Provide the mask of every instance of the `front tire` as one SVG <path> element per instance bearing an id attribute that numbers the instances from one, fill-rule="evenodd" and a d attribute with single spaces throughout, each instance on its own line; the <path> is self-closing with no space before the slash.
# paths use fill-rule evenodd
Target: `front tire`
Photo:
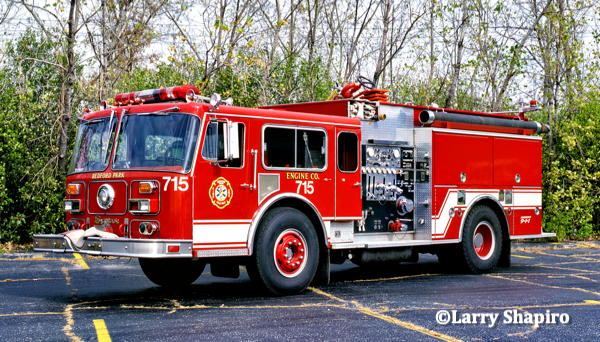
<path id="1" fill-rule="evenodd" d="M 158 285 L 162 286 L 177 287 L 189 285 L 195 281 L 202 273 L 206 265 L 206 263 L 202 261 L 189 259 L 190 258 L 140 258 L 139 261 L 142 270 L 149 280 Z"/>
<path id="2" fill-rule="evenodd" d="M 478 274 L 489 272 L 497 265 L 500 256 L 502 244 L 502 234 L 499 221 L 495 213 L 489 207 L 480 205 L 473 208 L 466 219 L 462 242 L 464 257 L 467 268 L 473 273 Z"/>
<path id="3" fill-rule="evenodd" d="M 247 266 L 250 277 L 275 295 L 282 295 L 298 293 L 306 289 L 314 278 L 317 269 L 320 249 L 318 237 L 309 218 L 297 209 L 287 208 L 277 208 L 266 214 L 257 232 L 254 245 L 253 261 Z"/>

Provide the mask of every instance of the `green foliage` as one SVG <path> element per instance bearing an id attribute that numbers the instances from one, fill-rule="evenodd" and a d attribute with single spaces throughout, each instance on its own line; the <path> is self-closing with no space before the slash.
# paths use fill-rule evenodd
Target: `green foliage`
<path id="1" fill-rule="evenodd" d="M 584 238 L 598 233 L 598 225 L 600 218 L 600 115 L 600 103 L 598 99 L 599 93 L 589 93 L 567 120 L 559 120 L 553 127 L 553 153 L 549 152 L 547 138 L 544 143 L 543 174 L 544 190 L 543 194 L 544 208 L 544 230 L 556 232 L 559 239 L 575 237 Z M 541 116 L 549 113 L 541 113 Z"/>
<path id="2" fill-rule="evenodd" d="M 64 197 L 64 177 L 56 172 L 56 145 L 59 96 L 61 92 L 61 74 L 57 67 L 40 61 L 53 62 L 53 43 L 42 39 L 32 31 L 26 31 L 18 41 L 8 43 L 6 47 L 6 58 L 0 70 L 2 89 L 0 93 L 0 168 L 0 242 L 10 241 L 15 242 L 30 241 L 32 234 L 61 232 L 64 224 L 64 215 L 61 209 L 61 204 Z"/>

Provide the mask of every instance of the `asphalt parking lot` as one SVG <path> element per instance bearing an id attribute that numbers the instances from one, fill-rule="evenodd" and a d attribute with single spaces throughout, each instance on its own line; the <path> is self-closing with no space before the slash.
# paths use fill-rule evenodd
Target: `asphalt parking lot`
<path id="1" fill-rule="evenodd" d="M 559 243 L 513 243 L 512 268 L 498 268 L 486 275 L 453 274 L 445 271 L 434 256 L 422 254 L 418 263 L 402 263 L 396 266 L 378 269 L 358 267 L 349 262 L 332 266 L 332 283 L 325 287 L 311 288 L 299 295 L 284 297 L 266 297 L 253 287 L 244 271 L 238 279 L 217 278 L 210 275 L 210 268 L 190 287 L 174 291 L 155 286 L 143 274 L 136 259 L 76 258 L 73 254 L 21 253 L 0 255 L 0 341 L 159 341 L 234 340 L 253 341 L 274 340 L 329 341 L 382 340 L 405 341 L 526 341 L 600 341 L 600 244 L 596 242 Z M 545 324 L 549 317 L 555 323 Z"/>

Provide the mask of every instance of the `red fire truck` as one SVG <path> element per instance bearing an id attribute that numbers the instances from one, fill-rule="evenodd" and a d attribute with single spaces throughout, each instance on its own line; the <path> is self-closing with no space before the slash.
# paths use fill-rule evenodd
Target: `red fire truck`
<path id="1" fill-rule="evenodd" d="M 34 250 L 138 258 L 145 276 L 160 286 L 190 285 L 210 262 L 212 276 L 239 277 L 239 265 L 245 265 L 251 279 L 275 294 L 297 293 L 311 284 L 328 284 L 330 264 L 350 260 L 359 265 L 388 264 L 417 260 L 419 253 L 437 253 L 439 260 L 477 274 L 489 271 L 496 266 L 510 266 L 510 240 L 555 236 L 542 231 L 541 137 L 533 134 L 548 132 L 549 126 L 528 120 L 523 113 L 535 108 L 525 105 L 519 113 L 484 113 L 387 102 L 387 94 L 362 77 L 360 83 L 346 85 L 340 98 L 329 101 L 250 108 L 236 107 L 214 94 L 207 104 L 195 86 L 181 86 L 116 95 L 115 105 L 82 116 L 66 185 L 66 232 L 60 235 L 34 235 Z"/>

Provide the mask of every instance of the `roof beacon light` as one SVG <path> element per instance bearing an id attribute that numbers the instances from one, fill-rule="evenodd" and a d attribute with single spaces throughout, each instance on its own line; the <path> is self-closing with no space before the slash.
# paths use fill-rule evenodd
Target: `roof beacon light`
<path id="1" fill-rule="evenodd" d="M 171 87 L 167 88 L 153 89 L 129 93 L 119 94 L 115 96 L 115 100 L 116 104 L 121 106 L 125 105 L 136 104 L 152 103 L 176 100 L 183 100 L 190 102 L 199 91 L 197 87 L 189 85 L 183 85 L 181 86 Z"/>

